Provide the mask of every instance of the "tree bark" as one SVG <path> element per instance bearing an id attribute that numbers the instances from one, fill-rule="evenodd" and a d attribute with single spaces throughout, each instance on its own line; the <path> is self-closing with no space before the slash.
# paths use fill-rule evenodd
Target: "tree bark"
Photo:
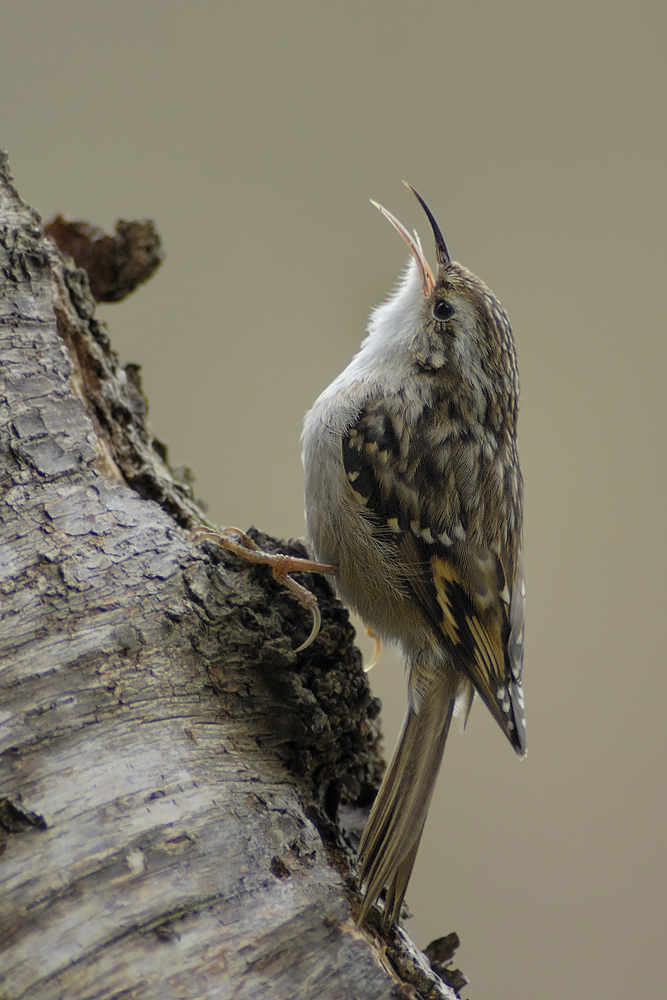
<path id="1" fill-rule="evenodd" d="M 324 624 L 316 643 L 300 654 L 293 652 L 310 631 L 309 616 L 264 567 L 253 567 L 209 543 L 194 545 L 187 529 L 206 520 L 187 483 L 179 482 L 145 423 L 145 403 L 135 367 L 119 368 L 103 326 L 96 321 L 87 278 L 44 236 L 38 216 L 16 195 L 4 157 L 0 164 L 0 521 L 0 999 L 103 998 L 369 998 L 454 996 L 400 930 L 383 941 L 377 927 L 358 929 L 354 849 L 380 774 L 377 719 L 379 705 L 370 693 L 347 616 L 322 577 L 303 578 L 318 595 Z M 304 555 L 304 548 L 257 536 L 263 545 Z"/>

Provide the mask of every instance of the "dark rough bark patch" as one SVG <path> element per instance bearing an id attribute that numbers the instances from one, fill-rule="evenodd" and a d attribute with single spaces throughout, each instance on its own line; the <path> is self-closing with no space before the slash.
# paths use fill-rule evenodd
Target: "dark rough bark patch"
<path id="1" fill-rule="evenodd" d="M 191 483 L 171 469 L 168 463 L 166 446 L 155 438 L 146 420 L 147 404 L 142 391 L 138 365 L 121 366 L 111 347 L 105 325 L 96 320 L 86 272 L 73 266 L 58 255 L 52 274 L 56 282 L 55 309 L 59 333 L 67 347 L 73 369 L 71 376 L 72 388 L 84 404 L 95 429 L 94 441 L 97 451 L 97 467 L 101 473 L 131 486 L 143 497 L 157 501 L 183 526 L 191 526 L 204 520 L 203 507 L 194 498 Z"/>
<path id="2" fill-rule="evenodd" d="M 355 925 L 354 822 L 378 777 L 376 705 L 367 688 L 345 613 L 320 579 L 307 578 L 322 601 L 323 632 L 306 656 L 293 652 L 309 628 L 302 609 L 268 574 L 210 546 L 195 546 L 182 527 L 202 517 L 193 499 L 174 479 L 151 439 L 135 384 L 117 365 L 104 330 L 94 318 L 85 275 L 64 263 L 12 186 L 5 161 L 0 159 L 0 598 L 0 790 L 23 816 L 41 817 L 45 827 L 8 836 L 0 863 L 0 997 L 9 1000 L 134 996 L 145 998 L 377 998 L 451 995 L 401 933 L 392 937 L 386 953 Z M 342 813 L 351 818 L 345 832 L 337 822 Z"/>
<path id="3" fill-rule="evenodd" d="M 23 833 L 29 830 L 46 830 L 46 823 L 43 817 L 21 807 L 20 802 L 15 802 L 8 798 L 0 798 L 0 855 L 4 852 L 9 836 Z"/>
<path id="4" fill-rule="evenodd" d="M 84 269 L 88 276 L 92 296 L 98 302 L 116 302 L 122 300 L 153 275 L 162 262 L 161 241 L 152 220 L 117 220 L 114 236 L 107 234 L 100 228 L 83 221 L 69 221 L 59 215 L 45 226 L 45 233 L 53 239 L 63 254 L 71 256 L 78 267 Z"/>
<path id="5" fill-rule="evenodd" d="M 428 959 L 431 967 L 457 994 L 468 984 L 468 979 L 460 970 L 451 967 L 454 955 L 460 946 L 460 941 L 457 933 L 451 933 L 433 941 L 425 948 L 424 953 Z"/>

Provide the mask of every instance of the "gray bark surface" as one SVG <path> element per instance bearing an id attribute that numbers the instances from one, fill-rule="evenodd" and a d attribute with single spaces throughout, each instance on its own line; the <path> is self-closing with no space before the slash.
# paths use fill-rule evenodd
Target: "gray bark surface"
<path id="1" fill-rule="evenodd" d="M 352 849 L 380 774 L 376 700 L 371 696 L 346 614 L 322 577 L 303 578 L 317 592 L 324 620 L 321 635 L 305 653 L 293 652 L 311 630 L 309 616 L 264 567 L 251 567 L 209 543 L 195 546 L 186 529 L 205 520 L 187 485 L 179 482 L 145 423 L 145 403 L 134 367 L 119 368 L 104 328 L 96 320 L 85 274 L 66 261 L 42 231 L 38 216 L 18 198 L 3 157 L 0 173 L 0 1000 L 107 998 L 319 998 L 453 997 L 401 931 L 384 943 L 374 928 L 360 930 L 355 922 L 358 900 Z M 300 554 L 304 550 L 259 536 L 260 543 Z"/>

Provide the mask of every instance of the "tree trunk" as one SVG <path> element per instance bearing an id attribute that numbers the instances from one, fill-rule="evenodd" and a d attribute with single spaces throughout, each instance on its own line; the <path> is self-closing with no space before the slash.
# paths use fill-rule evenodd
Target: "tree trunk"
<path id="1" fill-rule="evenodd" d="M 0 999 L 55 998 L 332 998 L 447 997 L 453 996 L 401 931 L 382 941 L 378 928 L 358 929 L 354 849 L 379 777 L 377 714 L 347 617 L 322 577 L 303 578 L 317 594 L 324 623 L 317 641 L 303 653 L 293 652 L 310 632 L 310 617 L 265 567 L 252 567 L 210 543 L 194 544 L 187 529 L 206 520 L 187 485 L 178 481 L 145 422 L 145 404 L 135 367 L 119 368 L 103 326 L 96 321 L 87 278 L 43 234 L 38 216 L 19 199 L 3 158 L 0 169 L 0 798 Z M 261 544 L 304 555 L 304 549 L 260 537 Z"/>

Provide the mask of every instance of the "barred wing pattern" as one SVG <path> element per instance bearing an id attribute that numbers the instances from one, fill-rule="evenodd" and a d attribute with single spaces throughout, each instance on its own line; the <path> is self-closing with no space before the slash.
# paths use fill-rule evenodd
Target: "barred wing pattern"
<path id="1" fill-rule="evenodd" d="M 521 684 L 525 593 L 521 549 L 521 485 L 518 469 L 505 455 L 493 461 L 502 440 L 492 430 L 483 430 L 476 439 L 456 434 L 458 423 L 447 400 L 442 396 L 438 405 L 448 407 L 447 420 L 437 408 L 424 408 L 408 435 L 402 416 L 402 401 L 398 398 L 392 408 L 370 401 L 343 439 L 343 464 L 360 516 L 368 519 L 379 536 L 395 545 L 397 570 L 424 617 L 425 626 L 433 631 L 455 667 L 467 676 L 520 757 L 526 750 L 523 694 Z M 410 437 L 416 434 L 430 441 L 430 448 L 410 449 Z M 502 466 L 516 469 L 515 481 L 507 483 L 497 472 Z M 490 526 L 502 523 L 502 533 L 493 537 Z M 416 451 L 420 459 L 413 461 L 410 454 Z"/>

